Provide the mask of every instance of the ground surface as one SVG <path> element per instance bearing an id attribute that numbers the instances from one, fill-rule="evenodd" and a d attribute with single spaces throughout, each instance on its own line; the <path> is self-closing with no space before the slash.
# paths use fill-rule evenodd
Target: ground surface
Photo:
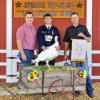
<path id="1" fill-rule="evenodd" d="M 49 95 L 51 96 L 45 95 L 44 97 L 41 95 L 20 95 L 16 97 L 19 99 L 14 98 L 11 96 L 0 96 L 0 100 L 19 100 L 17 99 L 22 100 L 72 100 L 72 94 L 70 93 L 68 93 L 62 96 L 58 96 L 57 94 Z M 85 92 L 86 91 L 82 91 L 80 96 L 79 97 L 75 97 L 75 100 L 100 100 L 100 83 L 96 83 L 92 86 L 94 86 L 94 93 L 95 97 L 92 99 L 87 96 Z M 0 90 L 1 92 L 2 90 L 3 89 Z"/>

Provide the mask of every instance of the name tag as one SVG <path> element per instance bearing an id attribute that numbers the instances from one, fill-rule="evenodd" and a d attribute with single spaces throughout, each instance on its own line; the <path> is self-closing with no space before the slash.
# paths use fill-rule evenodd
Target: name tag
<path id="1" fill-rule="evenodd" d="M 47 41 L 51 41 L 53 37 L 50 35 L 45 35 L 45 40 Z"/>

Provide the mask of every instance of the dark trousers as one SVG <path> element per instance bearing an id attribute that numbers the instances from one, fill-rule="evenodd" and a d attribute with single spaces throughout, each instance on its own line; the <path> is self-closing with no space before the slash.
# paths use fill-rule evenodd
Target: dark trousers
<path id="1" fill-rule="evenodd" d="M 54 65 L 55 63 L 55 59 L 50 61 L 49 60 L 49 65 Z M 46 62 L 40 61 L 39 64 L 41 66 L 46 65 Z"/>
<path id="2" fill-rule="evenodd" d="M 77 62 L 71 61 L 71 65 L 74 67 L 78 67 L 78 66 L 86 70 L 88 74 L 87 78 L 86 79 L 86 92 L 88 95 L 92 95 L 93 93 L 92 80 L 89 74 L 89 70 L 88 66 L 87 57 L 86 58 L 86 62 Z"/>

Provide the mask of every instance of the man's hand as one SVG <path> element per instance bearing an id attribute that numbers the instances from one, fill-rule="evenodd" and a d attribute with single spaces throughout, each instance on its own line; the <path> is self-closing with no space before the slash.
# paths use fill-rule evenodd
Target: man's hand
<path id="1" fill-rule="evenodd" d="M 49 48 L 44 46 L 42 47 L 43 51 L 44 51 L 48 49 Z"/>
<path id="2" fill-rule="evenodd" d="M 55 47 L 58 52 L 60 50 L 60 46 L 56 47 Z"/>
<path id="3" fill-rule="evenodd" d="M 86 36 L 82 33 L 80 32 L 78 35 L 78 36 L 84 38 L 87 42 L 91 42 L 90 41 L 91 38 Z"/>
<path id="4" fill-rule="evenodd" d="M 67 61 L 68 60 L 68 56 L 66 55 L 64 55 L 64 60 Z"/>
<path id="5" fill-rule="evenodd" d="M 84 34 L 80 32 L 78 35 L 80 37 L 84 38 L 86 36 Z"/>
<path id="6" fill-rule="evenodd" d="M 23 53 L 25 52 L 21 52 L 22 59 L 25 61 L 27 60 L 27 58 L 25 54 Z"/>

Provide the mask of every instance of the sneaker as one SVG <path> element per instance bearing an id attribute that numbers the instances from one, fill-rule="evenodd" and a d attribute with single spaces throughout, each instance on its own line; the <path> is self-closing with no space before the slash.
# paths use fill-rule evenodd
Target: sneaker
<path id="1" fill-rule="evenodd" d="M 80 91 L 75 91 L 75 95 L 76 97 L 80 95 Z"/>
<path id="2" fill-rule="evenodd" d="M 92 94 L 87 96 L 91 97 L 89 98 L 94 98 L 94 94 Z"/>

